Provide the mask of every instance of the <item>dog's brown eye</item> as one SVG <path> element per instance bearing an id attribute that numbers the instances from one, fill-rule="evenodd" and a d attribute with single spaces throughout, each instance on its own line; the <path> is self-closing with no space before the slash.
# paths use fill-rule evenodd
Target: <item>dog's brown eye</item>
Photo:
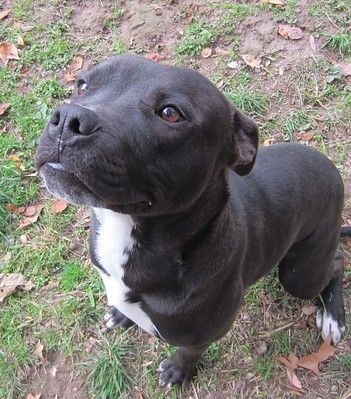
<path id="1" fill-rule="evenodd" d="M 171 106 L 166 106 L 168 107 L 163 108 L 160 113 L 161 118 L 168 122 L 174 123 L 177 122 L 181 121 L 183 119 L 181 113 L 176 108 Z"/>
<path id="2" fill-rule="evenodd" d="M 88 86 L 86 82 L 82 82 L 78 84 L 77 90 L 79 95 L 84 95 L 88 88 Z"/>

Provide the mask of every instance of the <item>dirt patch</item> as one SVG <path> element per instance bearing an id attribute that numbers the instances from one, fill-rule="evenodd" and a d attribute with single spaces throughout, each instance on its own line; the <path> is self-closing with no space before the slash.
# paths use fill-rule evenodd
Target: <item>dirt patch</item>
<path id="1" fill-rule="evenodd" d="M 62 357 L 62 354 L 55 352 L 48 354 L 47 358 L 44 362 L 33 367 L 30 372 L 30 379 L 25 384 L 27 392 L 34 394 L 41 394 L 40 399 L 87 399 L 83 386 L 86 380 L 85 376 L 74 367 L 73 362 L 67 358 Z"/>

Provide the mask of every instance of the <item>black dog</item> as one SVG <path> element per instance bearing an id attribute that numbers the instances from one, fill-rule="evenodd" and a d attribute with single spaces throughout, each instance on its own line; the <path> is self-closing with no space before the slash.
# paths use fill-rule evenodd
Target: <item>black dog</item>
<path id="1" fill-rule="evenodd" d="M 280 282 L 291 294 L 300 298 L 322 298 L 316 322 L 324 337 L 331 332 L 335 344 L 342 338 L 345 320 L 342 294 L 343 258 L 336 250 L 340 235 L 341 215 L 343 204 L 343 183 L 337 170 L 329 160 L 315 149 L 295 144 L 280 144 L 258 149 L 258 132 L 255 123 L 236 108 L 205 77 L 193 70 L 157 64 L 136 56 L 121 56 L 109 59 L 81 77 L 70 105 L 63 105 L 55 110 L 41 138 L 37 156 L 37 166 L 48 189 L 55 195 L 75 204 L 84 204 L 92 207 L 91 256 L 105 283 L 109 306 L 106 321 L 109 328 L 134 322 L 149 332 L 180 348 L 174 356 L 160 364 L 160 386 L 169 386 L 189 379 L 200 356 L 210 343 L 222 337 L 230 328 L 243 299 L 245 289 L 278 265 Z"/>

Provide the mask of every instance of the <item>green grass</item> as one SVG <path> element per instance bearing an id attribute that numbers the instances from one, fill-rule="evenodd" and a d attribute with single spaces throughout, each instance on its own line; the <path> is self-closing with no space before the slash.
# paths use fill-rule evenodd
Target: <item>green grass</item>
<path id="1" fill-rule="evenodd" d="M 85 267 L 82 266 L 81 263 L 77 261 L 71 261 L 64 264 L 63 270 L 60 276 L 60 287 L 65 291 L 71 291 L 75 289 L 81 283 L 86 281 L 89 275 Z"/>
<path id="2" fill-rule="evenodd" d="M 52 110 L 69 96 L 70 92 L 64 78 L 67 66 L 78 53 L 84 57 L 84 67 L 92 65 L 112 54 L 121 54 L 130 50 L 143 53 L 153 50 L 149 39 L 159 27 L 149 25 L 147 17 L 154 18 L 155 7 L 131 9 L 128 2 L 114 2 L 108 5 L 108 19 L 90 23 L 88 12 L 84 21 L 84 33 L 79 16 L 93 5 L 86 1 L 83 9 L 55 0 L 41 1 L 13 0 L 10 17 L 0 22 L 0 38 L 16 43 L 19 35 L 26 41 L 20 52 L 20 60 L 10 61 L 8 66 L 0 69 L 0 103 L 8 102 L 12 105 L 0 119 L 0 272 L 21 272 L 36 285 L 30 292 L 20 290 L 9 297 L 0 307 L 0 399 L 26 399 L 34 373 L 40 373 L 39 359 L 34 350 L 39 340 L 44 344 L 44 363 L 47 368 L 52 357 L 62 359 L 74 379 L 79 375 L 85 383 L 77 393 L 89 398 L 133 398 L 142 395 L 144 399 L 183 399 L 188 396 L 203 398 L 220 391 L 227 397 L 241 396 L 235 385 L 249 374 L 253 375 L 242 394 L 243 398 L 265 397 L 268 385 L 274 399 L 283 397 L 287 392 L 279 383 L 285 372 L 276 365 L 274 356 L 293 352 L 300 356 L 317 349 L 321 341 L 310 317 L 306 328 L 295 327 L 274 331 L 281 326 L 300 319 L 302 304 L 284 291 L 278 280 L 277 269 L 248 289 L 242 312 L 233 328 L 222 340 L 212 344 L 201 360 L 198 374 L 189 391 L 184 394 L 178 386 L 167 392 L 159 388 L 157 368 L 160 361 L 174 353 L 176 349 L 133 328 L 128 331 L 104 332 L 102 319 L 106 302 L 102 280 L 88 263 L 88 243 L 87 230 L 77 218 L 77 207 L 69 206 L 62 214 L 54 215 L 51 210 L 52 201 L 37 177 L 28 177 L 34 170 L 34 158 L 39 136 Z M 274 24 L 278 21 L 300 25 L 299 1 L 287 0 L 285 7 L 263 6 L 253 2 L 234 2 L 228 0 L 189 9 L 178 1 L 176 16 L 161 6 L 162 16 L 155 18 L 170 27 L 160 43 L 170 62 L 181 60 L 183 66 L 198 68 L 207 75 L 244 111 L 250 114 L 260 125 L 262 141 L 267 138 L 277 142 L 294 139 L 297 132 L 314 131 L 313 144 L 333 160 L 345 177 L 349 177 L 348 157 L 351 151 L 349 137 L 345 134 L 351 122 L 351 97 L 348 81 L 326 57 L 330 48 L 347 63 L 350 56 L 348 45 L 349 1 L 317 0 L 306 6 L 316 28 L 305 27 L 306 38 L 311 33 L 327 45 L 317 59 L 303 62 L 284 51 L 278 56 L 265 55 L 265 61 L 270 60 L 270 65 L 260 71 L 254 71 L 242 65 L 235 70 L 228 68 L 227 63 L 239 60 L 247 43 L 245 36 L 255 27 L 245 20 L 253 16 L 264 17 Z M 321 372 L 342 386 L 347 386 L 351 365 L 349 353 L 341 349 Z M 25 205 L 35 204 L 40 199 L 45 206 L 37 222 L 23 230 L 17 229 L 24 217 L 9 213 L 6 204 Z M 202 48 L 216 46 L 229 51 L 224 57 L 214 53 L 208 60 L 199 58 Z M 138 29 L 128 31 L 128 16 L 131 12 L 145 19 L 146 23 Z M 259 357 L 255 350 L 257 339 L 266 341 L 267 352 Z M 291 67 L 281 77 L 278 73 L 278 62 L 288 60 Z M 326 397 L 322 384 L 312 386 L 310 394 Z M 350 288 L 345 288 L 346 309 L 350 320 Z M 27 243 L 21 243 L 20 235 L 26 235 Z M 173 45 L 177 59 L 168 51 Z M 11 155 L 19 156 L 19 161 L 9 159 Z M 129 35 L 133 42 L 121 40 Z M 184 33 L 180 39 L 177 34 L 181 29 Z M 261 14 L 261 7 L 269 11 Z M 43 396 L 48 394 L 43 386 Z"/>
<path id="3" fill-rule="evenodd" d="M 99 348 L 97 352 L 85 366 L 89 369 L 88 383 L 91 387 L 92 396 L 101 399 L 109 399 L 122 397 L 122 395 L 129 392 L 133 381 L 126 370 L 125 362 L 125 358 L 129 350 L 131 349 L 130 344 L 126 343 L 126 333 L 112 338 L 101 337 Z"/>
<path id="4" fill-rule="evenodd" d="M 243 111 L 251 114 L 264 115 L 267 111 L 269 106 L 269 102 L 268 98 L 265 94 L 257 92 L 246 90 L 248 89 L 239 89 L 234 92 L 230 93 L 226 93 L 226 95 L 230 101 L 231 101 L 239 108 Z"/>
<path id="5" fill-rule="evenodd" d="M 62 22 L 61 22 L 47 26 L 39 25 L 37 28 L 37 32 L 28 47 L 25 47 L 21 61 L 25 64 L 38 63 L 47 71 L 56 70 L 65 66 L 66 66 L 73 57 L 75 49 L 74 42 L 69 39 L 68 32 L 68 26 Z M 37 40 L 40 35 L 43 35 L 43 30 L 45 33 L 46 42 L 44 45 Z"/>
<path id="6" fill-rule="evenodd" d="M 126 53 L 127 51 L 126 47 L 122 39 L 116 39 L 112 44 L 111 51 L 113 54 L 114 55 L 118 55 Z"/>
<path id="7" fill-rule="evenodd" d="M 274 18 L 278 21 L 286 22 L 287 23 L 292 24 L 296 23 L 298 18 L 298 14 L 299 0 L 285 0 L 285 5 L 281 7 L 272 5 L 273 6 L 267 5 L 263 6 L 265 7 L 269 7 L 271 10 Z"/>
<path id="8" fill-rule="evenodd" d="M 184 34 L 182 41 L 176 50 L 179 55 L 190 55 L 194 56 L 199 54 L 203 48 L 211 45 L 216 38 L 218 34 L 215 28 L 208 24 L 202 21 L 197 21 L 189 25 Z"/>
<path id="9" fill-rule="evenodd" d="M 221 11 L 219 21 L 219 29 L 221 33 L 229 33 L 233 32 L 237 28 L 241 21 L 250 16 L 257 14 L 258 10 L 257 6 L 252 4 L 237 3 L 225 1 L 218 4 L 212 7 L 219 7 Z"/>
<path id="10" fill-rule="evenodd" d="M 342 57 L 346 57 L 351 55 L 351 32 L 342 32 L 342 33 L 326 35 L 326 41 L 324 45 L 325 46 L 330 48 L 338 52 Z"/>
<path id="11" fill-rule="evenodd" d="M 286 141 L 293 141 L 296 134 L 310 130 L 314 125 L 313 119 L 309 113 L 305 111 L 296 111 L 289 116 L 285 121 L 283 127 L 283 131 L 284 137 Z"/>

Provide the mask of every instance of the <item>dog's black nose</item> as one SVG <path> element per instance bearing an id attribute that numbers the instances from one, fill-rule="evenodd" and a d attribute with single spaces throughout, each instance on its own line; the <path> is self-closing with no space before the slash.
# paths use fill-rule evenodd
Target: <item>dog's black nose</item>
<path id="1" fill-rule="evenodd" d="M 72 104 L 65 104 L 55 109 L 48 124 L 47 129 L 48 134 L 56 137 L 59 136 L 63 141 L 77 135 L 90 135 L 98 128 L 98 118 L 96 113 L 92 110 Z"/>

